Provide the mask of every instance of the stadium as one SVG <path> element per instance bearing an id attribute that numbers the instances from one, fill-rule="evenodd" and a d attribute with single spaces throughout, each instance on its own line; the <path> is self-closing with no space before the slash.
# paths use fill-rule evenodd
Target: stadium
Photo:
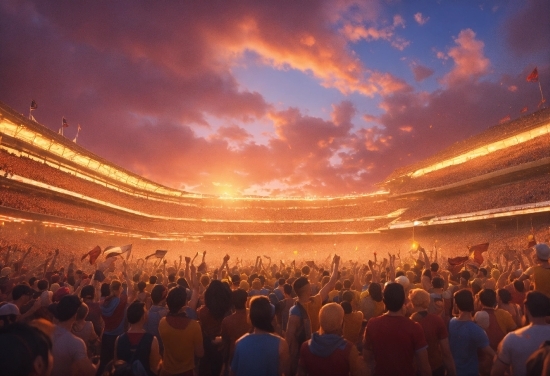
<path id="1" fill-rule="evenodd" d="M 280 260 L 323 258 L 337 250 L 349 259 L 365 260 L 376 252 L 410 252 L 412 242 L 450 256 L 463 255 L 469 245 L 487 242 L 491 244 L 490 255 L 508 249 L 522 249 L 526 247 L 528 235 L 534 235 L 539 241 L 548 241 L 550 221 L 550 109 L 543 109 L 529 115 L 490 127 L 486 131 L 457 143 L 429 158 L 391 172 L 385 180 L 378 183 L 378 190 L 359 195 L 336 197 L 270 197 L 248 196 L 236 197 L 204 195 L 172 189 L 141 177 L 94 154 L 62 136 L 18 113 L 5 104 L 0 103 L 0 202 L 1 238 L 8 243 L 20 243 L 40 249 L 57 249 L 84 253 L 95 246 L 133 244 L 135 256 L 140 257 L 154 249 L 165 249 L 190 254 L 205 250 L 215 255 L 238 250 L 246 259 L 265 254 Z"/>

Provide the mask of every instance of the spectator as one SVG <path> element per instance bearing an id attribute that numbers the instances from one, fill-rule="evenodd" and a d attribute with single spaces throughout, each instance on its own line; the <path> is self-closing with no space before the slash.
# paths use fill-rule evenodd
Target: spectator
<path id="1" fill-rule="evenodd" d="M 550 247 L 544 243 L 540 243 L 535 246 L 536 256 L 536 261 L 538 265 L 528 268 L 519 278 L 520 282 L 526 279 L 531 279 L 531 281 L 534 285 L 534 291 L 540 291 L 550 298 L 550 265 L 549 261 L 550 255 Z"/>
<path id="2" fill-rule="evenodd" d="M 146 332 L 143 328 L 146 321 L 145 303 L 139 301 L 135 301 L 127 307 L 127 318 L 129 325 L 129 329 L 117 338 L 115 343 L 114 360 L 123 360 L 150 376 L 157 375 L 160 361 L 161 360 L 158 341 L 154 335 Z"/>
<path id="3" fill-rule="evenodd" d="M 370 283 L 367 289 L 367 294 L 361 298 L 360 305 L 361 311 L 363 312 L 364 318 L 367 321 L 374 317 L 377 317 L 383 314 L 385 309 L 383 301 L 382 289 L 380 284 L 376 283 Z"/>
<path id="4" fill-rule="evenodd" d="M 398 283 L 388 283 L 384 289 L 383 298 L 388 313 L 369 320 L 365 330 L 363 344 L 363 357 L 371 374 L 380 375 L 431 375 L 427 349 L 428 345 L 421 326 L 404 316 L 405 308 L 405 291 L 402 285 Z M 415 359 L 418 370 L 415 366 Z"/>
<path id="5" fill-rule="evenodd" d="M 342 338 L 342 326 L 344 322 L 344 309 L 336 303 L 329 303 L 321 308 L 319 315 L 320 327 L 319 332 L 313 333 L 310 340 L 301 345 L 298 375 L 309 375 L 313 376 L 318 375 L 360 375 L 364 372 L 365 368 L 364 362 L 360 359 L 358 351 L 354 343 Z"/>
<path id="6" fill-rule="evenodd" d="M 474 310 L 474 300 L 471 291 L 467 289 L 461 289 L 454 294 L 454 301 L 459 313 L 458 317 L 452 318 L 449 324 L 449 340 L 451 352 L 454 360 L 457 375 L 478 375 L 479 370 L 478 353 L 478 349 L 491 358 L 496 354 L 490 346 L 488 337 L 484 330 L 473 322 L 472 317 L 472 313 Z"/>
<path id="7" fill-rule="evenodd" d="M 362 330 L 363 318 L 363 313 L 360 311 L 354 311 L 352 308 L 352 304 L 348 301 L 344 300 L 340 304 L 344 310 L 343 326 L 343 330 L 342 334 L 345 339 L 356 345 L 360 342 L 360 335 Z"/>
<path id="8" fill-rule="evenodd" d="M 164 348 L 158 329 L 160 320 L 167 315 L 169 309 L 164 306 L 168 292 L 167 288 L 162 285 L 157 285 L 152 289 L 151 294 L 152 306 L 148 312 L 147 319 L 144 325 L 144 330 L 148 333 L 154 335 L 157 340 L 159 344 L 159 351 L 162 356 Z"/>
<path id="9" fill-rule="evenodd" d="M 528 358 L 546 341 L 550 340 L 550 326 L 546 321 L 546 316 L 550 316 L 550 299 L 541 292 L 533 291 L 527 294 L 525 305 L 525 317 L 530 324 L 524 327 L 507 334 L 499 345 L 497 356 L 492 368 L 491 375 L 496 376 L 504 375 L 511 369 L 513 376 L 519 376 L 526 375 L 526 363 Z"/>
<path id="10" fill-rule="evenodd" d="M 102 336 L 105 323 L 101 315 L 101 310 L 99 302 L 96 301 L 96 290 L 94 286 L 90 285 L 85 285 L 80 292 L 80 296 L 82 300 L 88 307 L 88 314 L 85 320 L 92 322 L 95 331 L 98 337 Z"/>
<path id="11" fill-rule="evenodd" d="M 428 308 L 430 305 L 430 294 L 424 290 L 420 289 L 412 289 L 408 295 L 413 307 L 411 319 L 421 325 L 428 345 L 428 359 L 432 372 L 432 376 L 449 376 L 456 375 L 455 365 L 450 351 L 447 327 L 442 317 L 428 312 Z"/>
<path id="12" fill-rule="evenodd" d="M 231 365 L 231 373 L 236 376 L 257 375 L 286 375 L 289 371 L 289 351 L 287 342 L 282 338 L 275 334 L 272 322 L 274 318 L 274 306 L 270 303 L 268 298 L 263 296 L 257 296 L 252 299 L 250 303 L 250 320 L 254 329 L 252 333 L 245 335 L 238 340 L 235 346 L 235 350 Z"/>
<path id="13" fill-rule="evenodd" d="M 235 344 L 238 339 L 251 331 L 251 325 L 249 321 L 249 317 L 246 306 L 248 295 L 243 289 L 237 289 L 232 291 L 231 296 L 232 302 L 235 312 L 229 316 L 225 317 L 222 322 L 221 335 L 224 348 L 224 364 L 228 367 L 230 366 L 233 356 Z"/>
<path id="14" fill-rule="evenodd" d="M 76 316 L 76 320 L 73 325 L 71 331 L 74 335 L 82 339 L 86 346 L 88 354 L 90 358 L 95 355 L 99 354 L 99 350 L 100 344 L 99 339 L 93 327 L 93 323 L 89 321 L 85 321 L 89 311 L 88 306 L 83 302 L 79 308 L 78 308 Z"/>
<path id="15" fill-rule="evenodd" d="M 186 291 L 180 287 L 174 287 L 168 293 L 166 301 L 169 311 L 166 317 L 162 318 L 159 323 L 159 333 L 164 345 L 163 364 L 160 376 L 169 376 L 176 375 L 193 376 L 193 371 L 195 367 L 195 357 L 201 358 L 204 354 L 203 339 L 200 324 L 196 321 L 189 318 L 185 315 Z"/>
<path id="16" fill-rule="evenodd" d="M 86 346 L 83 340 L 73 335 L 71 330 L 75 322 L 78 309 L 82 304 L 78 297 L 72 295 L 68 295 L 61 298 L 55 309 L 55 316 L 58 322 L 52 335 L 52 351 L 54 363 L 53 365 L 52 376 L 80 375 L 85 376 L 93 376 L 97 370 L 88 357 L 87 354 Z"/>
<path id="17" fill-rule="evenodd" d="M 482 310 L 487 312 L 489 316 L 489 326 L 485 331 L 489 339 L 490 345 L 493 350 L 496 351 L 499 343 L 507 333 L 513 330 L 517 327 L 510 313 L 502 309 L 495 309 L 497 304 L 496 294 L 494 290 L 484 289 L 479 294 L 479 301 L 482 307 Z"/>
<path id="18" fill-rule="evenodd" d="M 49 337 L 37 328 L 21 323 L 14 323 L 14 324 L 0 329 L 0 356 L 1 374 L 4 376 L 50 376 L 53 367 L 52 342 Z"/>

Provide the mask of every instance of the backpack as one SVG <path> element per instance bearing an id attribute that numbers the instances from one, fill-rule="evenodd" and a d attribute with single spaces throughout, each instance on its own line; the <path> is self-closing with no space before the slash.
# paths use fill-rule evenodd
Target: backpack
<path id="1" fill-rule="evenodd" d="M 442 294 L 431 293 L 430 296 L 430 303 L 428 307 L 428 313 L 434 314 L 441 317 L 443 319 L 445 319 L 447 315 L 446 316 L 445 307 L 445 299 L 444 299 Z"/>
<path id="2" fill-rule="evenodd" d="M 124 360 L 128 359 L 128 355 L 132 355 L 131 356 L 127 363 L 131 365 L 132 373 L 136 376 L 150 376 L 154 375 L 151 370 L 146 368 L 138 357 L 147 354 L 147 358 L 145 361 L 148 367 L 149 363 L 148 356 L 150 352 L 151 346 L 154 336 L 148 332 L 144 334 L 139 344 L 132 346 L 126 333 L 118 337 L 117 358 Z"/>

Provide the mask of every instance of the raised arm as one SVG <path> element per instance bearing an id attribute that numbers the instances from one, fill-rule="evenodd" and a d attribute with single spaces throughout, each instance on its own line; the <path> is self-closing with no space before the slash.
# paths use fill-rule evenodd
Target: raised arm
<path id="1" fill-rule="evenodd" d="M 328 298 L 328 293 L 333 290 L 338 278 L 339 266 L 340 260 L 340 256 L 336 255 L 335 255 L 333 260 L 334 268 L 330 279 L 328 283 L 319 291 L 319 295 L 321 296 L 321 300 L 324 301 Z"/>

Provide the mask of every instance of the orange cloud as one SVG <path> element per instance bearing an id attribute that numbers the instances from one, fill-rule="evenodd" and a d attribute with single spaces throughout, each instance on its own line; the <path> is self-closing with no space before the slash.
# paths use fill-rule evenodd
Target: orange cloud
<path id="1" fill-rule="evenodd" d="M 483 54 L 484 42 L 475 39 L 476 34 L 470 29 L 466 29 L 461 31 L 455 41 L 457 46 L 450 49 L 448 54 L 454 61 L 455 65 L 449 73 L 443 77 L 442 82 L 451 85 L 469 80 L 474 80 L 483 75 L 489 72 L 490 62 Z"/>

